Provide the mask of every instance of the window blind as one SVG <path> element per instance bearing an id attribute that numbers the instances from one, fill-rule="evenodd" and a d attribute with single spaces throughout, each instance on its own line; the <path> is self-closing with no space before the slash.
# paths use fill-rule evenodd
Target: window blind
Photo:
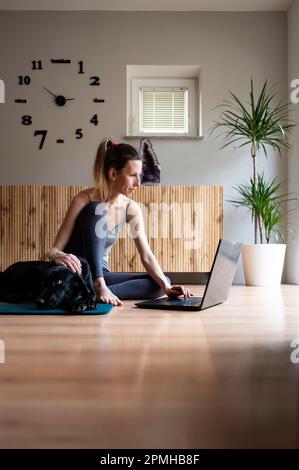
<path id="1" fill-rule="evenodd" d="M 188 88 L 139 88 L 139 131 L 145 133 L 188 133 Z"/>

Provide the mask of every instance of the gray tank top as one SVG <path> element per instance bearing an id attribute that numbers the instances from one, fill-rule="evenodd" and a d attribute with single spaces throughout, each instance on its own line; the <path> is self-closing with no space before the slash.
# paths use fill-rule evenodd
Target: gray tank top
<path id="1" fill-rule="evenodd" d="M 124 219 L 111 230 L 107 230 L 107 237 L 106 241 L 104 254 L 103 259 L 103 263 L 102 265 L 104 270 L 110 271 L 109 262 L 109 260 L 110 252 L 113 246 L 116 242 L 123 227 L 126 222 L 127 218 L 127 213 L 131 200 L 129 200 L 129 201 Z M 89 203 L 97 202 L 91 200 L 89 194 L 85 191 L 81 191 L 88 195 L 89 201 Z"/>

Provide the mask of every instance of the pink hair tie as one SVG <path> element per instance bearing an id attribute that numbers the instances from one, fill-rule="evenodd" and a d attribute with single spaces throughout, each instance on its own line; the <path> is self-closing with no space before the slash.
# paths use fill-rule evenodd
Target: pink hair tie
<path id="1" fill-rule="evenodd" d="M 112 140 L 111 143 L 112 147 L 114 147 L 118 145 L 118 143 L 116 141 Z"/>

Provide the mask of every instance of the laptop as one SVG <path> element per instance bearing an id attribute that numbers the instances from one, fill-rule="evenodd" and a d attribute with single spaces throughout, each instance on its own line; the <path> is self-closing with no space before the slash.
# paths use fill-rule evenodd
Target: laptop
<path id="1" fill-rule="evenodd" d="M 233 280 L 241 250 L 243 244 L 222 239 L 220 239 L 215 255 L 204 293 L 202 297 L 192 297 L 187 299 L 181 298 L 173 298 L 165 297 L 138 302 L 134 304 L 139 308 L 160 309 L 181 310 L 196 311 L 206 309 L 221 303 L 226 300 Z"/>

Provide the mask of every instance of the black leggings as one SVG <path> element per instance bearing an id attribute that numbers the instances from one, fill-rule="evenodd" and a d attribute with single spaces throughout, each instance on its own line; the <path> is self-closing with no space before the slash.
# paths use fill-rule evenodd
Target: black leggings
<path id="1" fill-rule="evenodd" d="M 105 251 L 106 240 L 105 233 L 100 238 L 96 233 L 95 227 L 104 215 L 94 214 L 98 202 L 91 202 L 85 206 L 77 217 L 74 229 L 69 241 L 64 251 L 85 258 L 88 262 L 90 266 L 93 278 L 100 277 L 104 277 L 106 283 L 112 293 L 122 300 L 156 298 L 165 293 L 150 275 L 143 273 L 125 273 L 111 272 L 103 269 L 103 258 Z M 171 282 L 167 277 L 169 284 Z"/>
<path id="2" fill-rule="evenodd" d="M 113 294 L 115 294 L 120 300 L 137 299 L 144 299 L 160 297 L 165 293 L 149 274 L 137 273 L 127 273 L 109 272 L 104 270 L 104 278 L 107 285 Z M 170 280 L 167 277 L 167 279 L 170 284 Z"/>

